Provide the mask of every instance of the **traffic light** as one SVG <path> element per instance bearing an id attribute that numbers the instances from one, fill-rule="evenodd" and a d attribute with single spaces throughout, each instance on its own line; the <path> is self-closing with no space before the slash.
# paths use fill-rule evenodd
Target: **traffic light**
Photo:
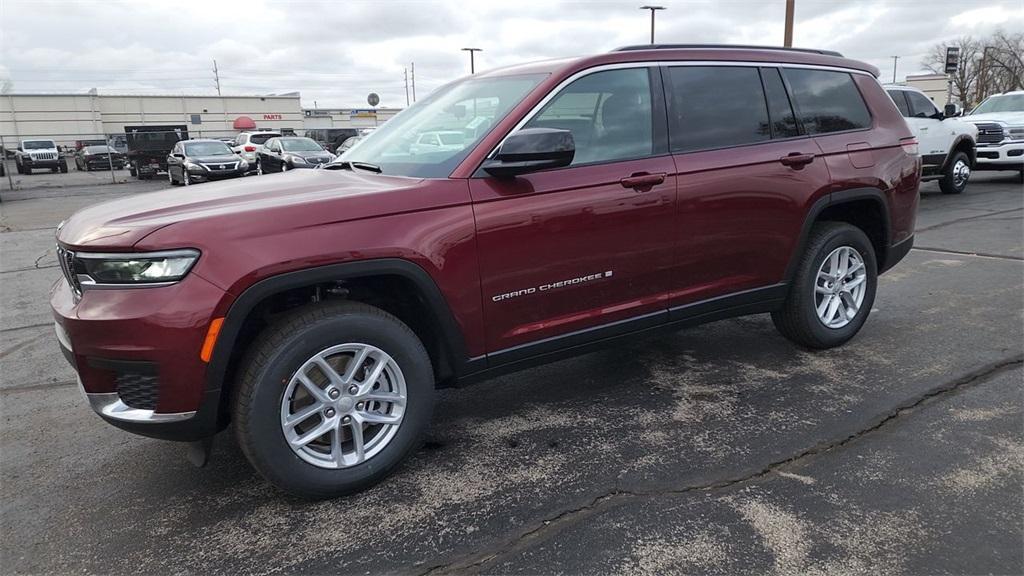
<path id="1" fill-rule="evenodd" d="M 945 66 L 945 73 L 949 74 L 956 72 L 959 66 L 960 51 L 960 47 L 946 47 Z"/>

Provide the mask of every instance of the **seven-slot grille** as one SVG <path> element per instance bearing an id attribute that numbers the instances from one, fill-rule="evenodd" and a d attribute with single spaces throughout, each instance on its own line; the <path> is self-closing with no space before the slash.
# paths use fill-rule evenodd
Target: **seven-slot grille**
<path id="1" fill-rule="evenodd" d="M 57 159 L 57 154 L 50 152 L 41 152 L 37 153 L 29 154 L 33 160 L 53 160 Z"/>
<path id="2" fill-rule="evenodd" d="M 74 262 L 75 256 L 74 252 L 70 251 L 58 246 L 57 249 L 57 258 L 62 271 L 69 284 L 76 295 L 81 296 L 82 291 L 81 284 L 78 279 Z"/>
<path id="3" fill-rule="evenodd" d="M 978 137 L 977 142 L 980 144 L 988 144 L 1001 142 L 1004 137 L 1003 127 L 999 124 L 995 123 L 978 123 L 976 125 L 978 129 Z"/>

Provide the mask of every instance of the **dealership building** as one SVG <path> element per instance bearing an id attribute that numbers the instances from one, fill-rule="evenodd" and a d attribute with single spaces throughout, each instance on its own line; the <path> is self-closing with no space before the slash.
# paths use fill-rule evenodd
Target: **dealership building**
<path id="1" fill-rule="evenodd" d="M 34 138 L 54 139 L 59 145 L 72 146 L 76 141 L 102 138 L 106 135 L 123 134 L 125 126 L 150 125 L 187 125 L 191 137 L 217 137 L 232 136 L 242 130 L 267 129 L 291 131 L 300 135 L 308 128 L 360 128 L 376 126 L 397 113 L 398 109 L 302 109 L 299 92 L 281 94 L 245 96 L 133 95 L 105 95 L 93 91 L 85 94 L 0 94 L 0 134 L 6 148 L 13 148 L 18 140 Z"/>

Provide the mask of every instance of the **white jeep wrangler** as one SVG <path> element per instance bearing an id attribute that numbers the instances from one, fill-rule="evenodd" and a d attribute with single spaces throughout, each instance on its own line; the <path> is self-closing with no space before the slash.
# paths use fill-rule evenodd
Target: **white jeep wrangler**
<path id="1" fill-rule="evenodd" d="M 55 142 L 47 139 L 35 139 L 31 140 L 21 140 L 15 154 L 16 169 L 19 174 L 30 175 L 33 169 L 49 169 L 55 173 L 59 171 L 66 172 L 68 167 L 62 158 Z"/>
<path id="2" fill-rule="evenodd" d="M 944 111 L 938 110 L 934 103 L 922 91 L 908 86 L 886 85 L 885 88 L 917 138 L 923 162 L 922 180 L 939 180 L 940 189 L 945 194 L 959 194 L 965 189 L 976 161 L 976 146 L 978 129 L 973 123 L 961 121 L 955 105 L 949 103 Z"/>

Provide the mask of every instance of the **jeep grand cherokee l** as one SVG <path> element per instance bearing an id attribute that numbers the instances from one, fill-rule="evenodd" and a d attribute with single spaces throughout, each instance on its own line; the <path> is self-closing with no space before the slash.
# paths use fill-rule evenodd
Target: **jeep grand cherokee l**
<path id="1" fill-rule="evenodd" d="M 209 438 L 230 423 L 254 468 L 281 489 L 308 497 L 331 497 L 376 483 L 413 449 L 431 420 L 434 387 L 464 383 L 592 349 L 618 338 L 753 313 L 769 313 L 780 332 L 801 347 L 820 349 L 842 345 L 861 329 L 874 303 L 877 276 L 901 260 L 912 245 L 921 164 L 916 140 L 869 65 L 826 52 L 728 47 L 646 46 L 593 56 L 509 67 L 455 81 L 396 116 L 353 149 L 320 170 L 297 170 L 269 178 L 234 180 L 168 194 L 140 195 L 86 208 L 62 223 L 57 237 L 64 276 L 51 289 L 58 341 L 75 368 L 92 409 L 111 424 L 150 437 L 188 441 L 208 451 Z M 440 131 L 465 133 L 461 148 L 410 153 L 420 134 Z"/>

